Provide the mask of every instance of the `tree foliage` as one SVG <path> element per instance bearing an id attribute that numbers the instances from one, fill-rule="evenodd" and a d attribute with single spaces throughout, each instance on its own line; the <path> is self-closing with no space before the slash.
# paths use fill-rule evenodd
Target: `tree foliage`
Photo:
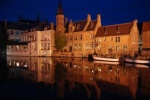
<path id="1" fill-rule="evenodd" d="M 67 42 L 65 38 L 65 34 L 61 33 L 62 34 L 55 34 L 55 43 L 54 41 L 56 49 L 57 51 L 61 51 L 67 44 Z"/>

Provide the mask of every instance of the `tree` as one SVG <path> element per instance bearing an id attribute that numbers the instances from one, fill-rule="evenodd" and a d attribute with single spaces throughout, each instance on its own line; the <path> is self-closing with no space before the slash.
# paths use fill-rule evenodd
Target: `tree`
<path id="1" fill-rule="evenodd" d="M 57 51 L 61 51 L 67 44 L 67 42 L 65 38 L 65 34 L 61 33 L 57 34 L 55 34 L 55 42 L 54 40 L 55 46 Z"/>

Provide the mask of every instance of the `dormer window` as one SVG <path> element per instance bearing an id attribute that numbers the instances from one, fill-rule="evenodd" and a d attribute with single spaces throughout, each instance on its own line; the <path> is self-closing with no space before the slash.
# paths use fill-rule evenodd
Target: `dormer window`
<path id="1" fill-rule="evenodd" d="M 78 22 L 77 24 L 77 29 L 81 28 L 80 27 L 80 24 Z"/>
<path id="2" fill-rule="evenodd" d="M 108 29 L 106 28 L 104 28 L 104 34 L 107 34 L 108 33 Z"/>
<path id="3" fill-rule="evenodd" d="M 121 27 L 117 26 L 117 31 L 118 35 L 120 32 L 120 28 Z"/>

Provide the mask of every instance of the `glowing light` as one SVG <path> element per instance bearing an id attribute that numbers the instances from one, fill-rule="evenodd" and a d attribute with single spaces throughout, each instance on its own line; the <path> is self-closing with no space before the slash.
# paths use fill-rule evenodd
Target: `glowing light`
<path id="1" fill-rule="evenodd" d="M 19 62 L 16 62 L 16 66 L 19 67 Z"/>
<path id="2" fill-rule="evenodd" d="M 11 65 L 11 60 L 9 63 L 10 67 Z"/>
<path id="3" fill-rule="evenodd" d="M 24 65 L 24 67 L 27 67 L 27 65 Z"/>

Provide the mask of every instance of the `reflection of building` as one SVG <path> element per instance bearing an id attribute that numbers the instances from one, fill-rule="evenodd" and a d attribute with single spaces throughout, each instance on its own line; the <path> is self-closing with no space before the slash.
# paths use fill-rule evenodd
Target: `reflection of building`
<path id="1" fill-rule="evenodd" d="M 123 67 L 119 65 L 105 64 L 104 62 L 103 64 L 99 63 L 94 64 L 93 62 L 90 62 L 85 59 L 81 60 L 82 59 L 73 59 L 75 60 L 68 59 L 64 59 L 66 60 L 62 60 L 62 62 L 65 66 L 67 68 L 67 72 L 66 79 L 69 80 L 70 88 L 72 91 L 76 88 L 77 84 L 82 84 L 86 91 L 89 98 L 92 94 L 91 90 L 91 86 L 96 91 L 97 97 L 97 98 L 101 98 L 100 97 L 101 90 L 105 90 L 128 96 L 132 96 L 132 98 L 136 98 L 136 94 L 138 86 L 138 71 L 134 68 Z"/>
<path id="2" fill-rule="evenodd" d="M 92 98 L 93 94 L 98 99 L 100 99 L 101 95 L 101 91 L 102 93 L 104 89 L 106 91 L 112 92 L 119 95 L 131 97 L 136 100 L 137 94 L 136 96 L 138 88 L 141 88 L 142 92 L 142 95 L 148 95 L 150 90 L 149 85 L 148 79 L 149 75 L 149 69 L 140 69 L 140 72 L 137 68 L 133 67 L 125 67 L 120 65 L 116 65 L 104 63 L 96 63 L 90 62 L 86 59 L 77 58 L 69 59 L 70 58 L 62 59 L 57 58 L 41 57 L 8 57 L 7 59 L 7 63 L 10 69 L 11 69 L 10 74 L 9 76 L 18 77 L 16 76 L 21 77 L 21 76 L 28 80 L 32 80 L 34 82 L 42 82 L 46 84 L 51 84 L 57 86 L 52 88 L 56 89 L 56 91 L 60 98 L 61 97 L 65 96 L 66 91 L 70 91 L 71 93 L 77 89 L 79 90 L 82 89 L 84 93 L 85 92 L 88 99 Z M 56 65 L 57 62 L 61 62 L 64 66 L 62 67 L 66 68 L 65 77 L 61 74 L 60 74 L 62 70 L 58 69 L 57 70 L 59 72 L 56 72 Z M 142 79 L 140 84 L 138 84 L 138 78 Z M 56 75 L 58 79 L 56 80 Z"/>
<path id="3" fill-rule="evenodd" d="M 146 96 L 150 96 L 150 78 L 149 80 L 150 74 L 150 69 L 148 68 L 149 69 L 145 68 L 147 69 L 139 69 L 139 77 L 141 80 L 140 81 L 140 85 L 139 85 L 141 88 L 142 95 Z"/>
<path id="4" fill-rule="evenodd" d="M 135 97 L 136 99 L 136 94 L 138 86 L 138 71 L 134 68 L 123 67 L 119 65 L 115 66 L 117 65 L 108 65 L 102 64 L 98 64 L 96 65 L 97 71 L 97 75 L 96 73 L 95 79 L 97 80 L 99 87 L 103 88 L 101 89 L 106 89 L 106 90 L 115 92 L 119 94 L 128 95 L 132 95 L 134 99 Z"/>
<path id="5" fill-rule="evenodd" d="M 20 71 L 22 72 L 20 72 L 23 78 L 24 77 L 25 79 L 32 80 L 34 82 L 43 82 L 47 84 L 53 84 L 55 82 L 54 75 L 54 64 L 53 66 L 51 58 L 48 58 L 44 57 L 46 58 L 30 57 L 7 57 L 7 65 L 8 67 L 14 69 L 12 68 L 17 68 L 19 69 L 20 67 Z M 14 73 L 15 71 L 13 73 L 13 74 L 17 74 L 18 73 Z M 10 75 L 12 74 L 11 72 Z"/>

